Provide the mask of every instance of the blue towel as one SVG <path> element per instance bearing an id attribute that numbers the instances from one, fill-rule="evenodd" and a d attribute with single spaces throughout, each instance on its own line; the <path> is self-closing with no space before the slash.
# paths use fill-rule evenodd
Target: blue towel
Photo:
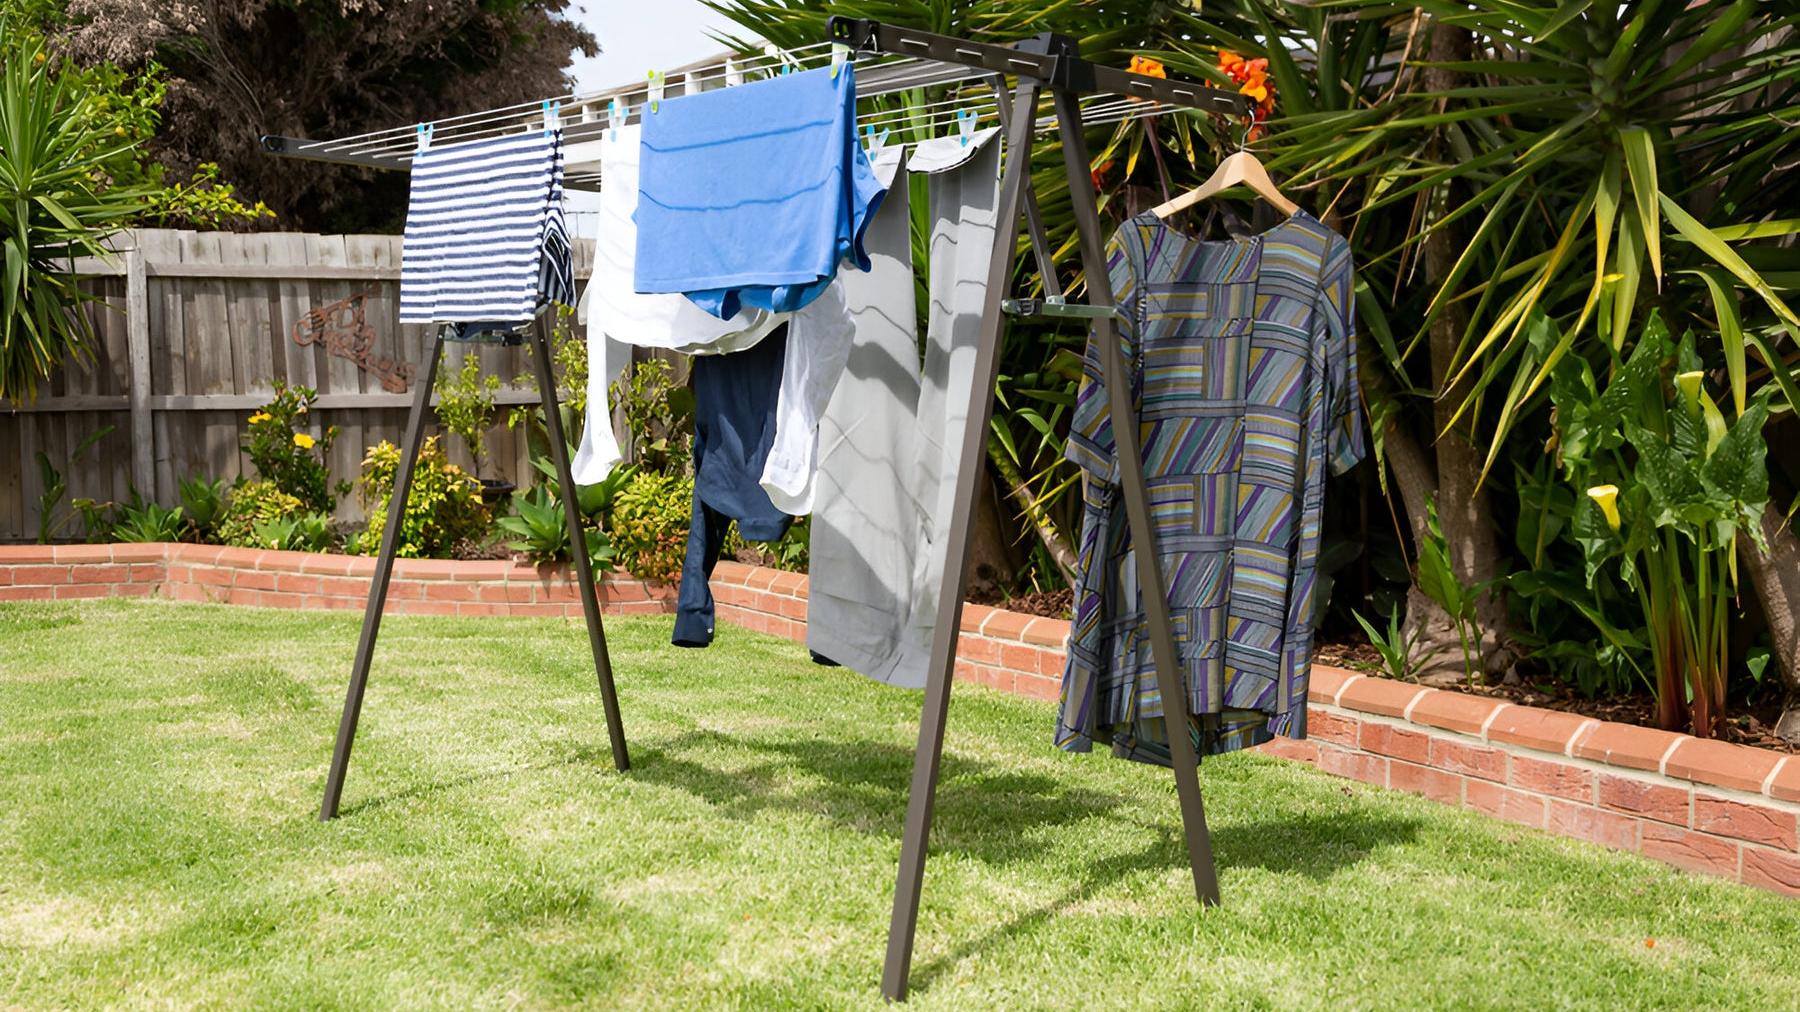
<path id="1" fill-rule="evenodd" d="M 826 288 L 843 260 L 868 270 L 862 235 L 884 192 L 855 136 L 854 68 L 847 65 L 786 75 L 751 84 L 662 101 L 659 110 L 645 113 L 642 140 L 635 288 L 640 293 L 682 293 L 709 313 L 726 320 L 745 307 L 788 313 L 808 304 Z"/>

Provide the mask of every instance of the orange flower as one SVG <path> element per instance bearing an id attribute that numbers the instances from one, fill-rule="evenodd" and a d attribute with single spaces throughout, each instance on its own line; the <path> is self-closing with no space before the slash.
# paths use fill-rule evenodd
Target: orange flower
<path id="1" fill-rule="evenodd" d="M 1243 66 L 1245 62 L 1242 56 L 1232 51 L 1220 49 L 1218 59 L 1218 65 L 1221 70 L 1228 75 L 1233 75 L 1235 71 Z"/>
<path id="2" fill-rule="evenodd" d="M 1134 54 L 1127 69 L 1131 73 L 1152 77 L 1166 79 L 1166 72 L 1163 64 L 1159 61 Z"/>

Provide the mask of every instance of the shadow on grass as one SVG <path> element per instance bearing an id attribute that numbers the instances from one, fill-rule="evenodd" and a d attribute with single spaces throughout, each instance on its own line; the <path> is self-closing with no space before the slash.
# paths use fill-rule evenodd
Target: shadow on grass
<path id="1" fill-rule="evenodd" d="M 641 751 L 641 762 L 634 761 L 632 778 L 681 790 L 707 802 L 728 819 L 748 819 L 765 810 L 788 810 L 820 816 L 855 832 L 897 838 L 901 832 L 914 757 L 911 748 L 857 739 L 778 740 L 697 730 L 669 741 L 665 747 Z M 942 763 L 933 834 L 934 850 L 966 853 L 995 864 L 1028 860 L 1046 847 L 1030 830 L 1089 819 L 1127 803 L 1123 796 L 1072 785 L 1054 777 L 946 753 Z M 712 749 L 755 752 L 759 758 L 748 764 L 715 767 L 697 758 Z"/>
<path id="2" fill-rule="evenodd" d="M 1325 880 L 1383 848 L 1405 844 L 1416 837 L 1424 823 L 1420 820 L 1354 812 L 1296 816 L 1221 827 L 1211 833 L 1216 864 L 1223 873 L 1252 866 L 1279 874 L 1300 874 L 1316 881 Z M 962 961 L 1005 942 L 1026 935 L 1060 915 L 1098 899 L 1133 876 L 1188 865 L 1184 839 L 1168 827 L 1145 827 L 1146 845 L 1128 853 L 1116 854 L 1069 870 L 1080 882 L 1059 898 L 995 926 L 986 932 L 959 942 L 954 948 L 915 967 L 911 980 L 914 991 L 923 991 Z M 1221 902 L 1228 905 L 1233 901 L 1227 887 Z"/>

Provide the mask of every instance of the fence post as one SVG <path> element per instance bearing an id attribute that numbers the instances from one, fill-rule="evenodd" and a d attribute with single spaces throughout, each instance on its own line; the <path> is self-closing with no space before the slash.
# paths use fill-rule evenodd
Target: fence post
<path id="1" fill-rule="evenodd" d="M 129 393 L 130 436 L 132 445 L 131 478 L 133 487 L 151 501 L 157 501 L 153 458 L 154 433 L 151 417 L 151 371 L 146 267 L 143 252 L 135 248 L 125 252 L 127 343 L 130 374 Z"/>

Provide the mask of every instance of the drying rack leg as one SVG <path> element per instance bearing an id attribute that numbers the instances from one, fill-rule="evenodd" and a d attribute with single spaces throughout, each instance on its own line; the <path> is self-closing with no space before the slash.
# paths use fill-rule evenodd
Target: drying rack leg
<path id="1" fill-rule="evenodd" d="M 614 766 L 619 771 L 629 770 L 630 764 L 597 595 L 595 576 L 587 550 L 579 503 L 579 495 L 574 480 L 556 395 L 546 325 L 531 327 L 535 369 L 570 540 L 570 553 L 582 600 L 584 617 L 602 699 Z"/>
<path id="2" fill-rule="evenodd" d="M 399 532 L 422 444 L 425 419 L 444 342 L 440 332 L 433 342 L 421 376 L 416 378 L 416 391 L 404 432 L 401 461 L 390 502 L 375 571 L 370 584 L 364 619 L 354 659 L 319 818 L 322 822 L 336 817 L 346 773 L 395 559 Z"/>
<path id="3" fill-rule="evenodd" d="M 1001 316 L 1000 297 L 1011 277 L 1022 196 L 1028 183 L 1030 140 L 1039 88 L 1034 80 L 1022 79 L 1014 97 L 997 211 L 997 228 L 987 281 L 990 298 L 983 310 L 978 333 L 978 344 L 955 491 L 955 509 L 946 540 L 946 560 L 928 668 L 927 683 L 907 808 L 882 985 L 883 994 L 898 1002 L 906 997 L 931 822 L 940 767 L 970 548 L 970 535 L 980 479 L 985 473 L 985 449 L 999 360 Z"/>
<path id="4" fill-rule="evenodd" d="M 1151 645 L 1196 898 L 1205 906 L 1216 905 L 1221 897 L 1198 777 L 1198 761 L 1189 735 L 1187 697 L 1180 675 L 1179 657 L 1174 645 L 1167 593 L 1162 568 L 1157 551 L 1155 530 L 1151 523 L 1131 381 L 1120 353 L 1113 317 L 1096 318 L 1096 342 L 1102 350 L 1102 367 L 1132 542 L 1140 563 L 1136 566 L 1150 630 Z M 1079 105 L 1074 94 L 1054 89 L 1053 96 L 1061 131 L 1062 147 L 1090 305 L 1111 307 L 1114 298 L 1107 283 L 1107 261 L 1099 230 L 1098 210 Z"/>

